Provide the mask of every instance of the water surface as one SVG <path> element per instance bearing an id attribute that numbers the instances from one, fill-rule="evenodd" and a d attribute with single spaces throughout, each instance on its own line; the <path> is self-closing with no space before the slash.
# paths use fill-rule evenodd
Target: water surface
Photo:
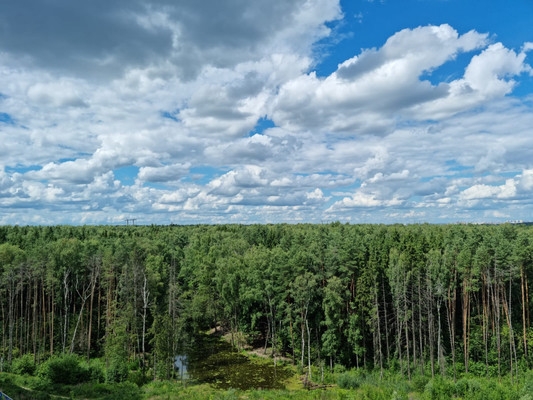
<path id="1" fill-rule="evenodd" d="M 285 381 L 292 376 L 292 372 L 286 367 L 275 366 L 272 360 L 253 360 L 234 350 L 230 344 L 213 335 L 198 336 L 189 347 L 186 356 L 177 356 L 175 366 L 182 366 L 178 371 L 178 376 L 191 379 L 200 383 L 208 383 L 219 389 L 227 389 L 232 388 L 244 390 L 253 389 L 285 389 Z"/>

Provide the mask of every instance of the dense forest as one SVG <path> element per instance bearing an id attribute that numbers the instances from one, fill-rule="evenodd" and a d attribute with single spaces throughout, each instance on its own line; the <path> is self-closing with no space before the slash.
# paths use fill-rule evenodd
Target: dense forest
<path id="1" fill-rule="evenodd" d="M 173 357 L 202 330 L 215 329 L 229 333 L 236 348 L 246 345 L 268 348 L 273 358 L 287 357 L 304 371 L 312 365 L 327 369 L 339 365 L 383 371 L 392 368 L 408 378 L 418 373 L 451 377 L 468 371 L 485 376 L 515 375 L 533 365 L 533 335 L 529 287 L 533 278 L 533 228 L 523 225 L 353 225 L 334 223 L 319 225 L 86 226 L 0 227 L 0 370 L 7 370 L 16 359 L 32 357 L 36 365 L 56 354 L 72 354 L 105 360 L 108 380 L 121 382 L 128 374 L 124 360 L 137 364 L 148 379 L 166 379 L 172 376 Z"/>

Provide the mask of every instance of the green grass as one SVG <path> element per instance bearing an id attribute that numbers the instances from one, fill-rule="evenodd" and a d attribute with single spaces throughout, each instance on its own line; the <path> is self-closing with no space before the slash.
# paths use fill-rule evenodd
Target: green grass
<path id="1" fill-rule="evenodd" d="M 416 375 L 410 380 L 397 373 L 386 371 L 384 378 L 380 379 L 379 373 L 359 370 L 340 370 L 332 373 L 326 372 L 327 385 L 318 386 L 313 390 L 304 389 L 300 375 L 296 374 L 296 368 L 290 367 L 295 374 L 287 381 L 286 390 L 258 390 L 218 389 L 208 384 L 183 383 L 176 381 L 153 381 L 139 387 L 132 382 L 112 383 L 90 382 L 75 384 L 53 384 L 38 376 L 18 375 L 7 373 L 0 373 L 0 389 L 14 399 L 58 400 L 62 399 L 109 400 L 120 399 L 143 400 L 198 399 L 220 400 L 231 399 L 245 400 L 274 399 L 304 400 L 311 399 L 323 400 L 346 399 L 388 400 L 533 400 L 533 370 L 522 375 L 520 379 L 481 377 L 470 374 L 460 374 L 455 382 L 450 378 Z M 260 358 L 251 362 L 268 362 Z M 315 379 L 321 375 L 313 371 Z"/>
<path id="2" fill-rule="evenodd" d="M 52 399 L 49 393 L 38 390 L 34 390 L 33 387 L 37 386 L 39 379 L 34 377 L 23 376 L 7 373 L 0 373 L 0 390 L 9 396 L 14 399 L 20 399 L 24 400 L 28 399 L 43 400 L 47 400 Z"/>

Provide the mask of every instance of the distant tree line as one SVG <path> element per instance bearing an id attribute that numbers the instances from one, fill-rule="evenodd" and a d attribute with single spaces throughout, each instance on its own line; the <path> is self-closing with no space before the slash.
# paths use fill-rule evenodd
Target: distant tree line
<path id="1" fill-rule="evenodd" d="M 268 350 L 273 357 L 287 356 L 304 369 L 312 365 L 330 368 L 339 365 L 370 368 L 382 371 L 392 368 L 410 378 L 413 373 L 453 376 L 459 372 L 471 372 L 486 376 L 514 375 L 533 364 L 530 289 L 533 276 L 533 228 L 523 225 L 353 225 L 334 223 L 321 225 L 304 224 L 298 225 L 86 226 L 0 227 L 0 369 L 7 369 L 16 358 L 31 354 L 37 364 L 55 354 L 76 354 L 89 358 L 101 357 L 117 381 L 125 379 L 124 360 L 136 362 L 148 377 L 164 379 L 171 378 L 173 357 L 198 332 L 210 329 L 225 329 L 237 347 L 250 343 Z"/>

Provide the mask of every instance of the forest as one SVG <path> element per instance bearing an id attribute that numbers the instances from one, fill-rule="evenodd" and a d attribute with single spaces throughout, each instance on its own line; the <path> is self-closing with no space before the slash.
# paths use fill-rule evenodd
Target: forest
<path id="1" fill-rule="evenodd" d="M 249 346 L 266 349 L 274 360 L 288 360 L 310 379 L 319 380 L 316 374 L 341 368 L 365 369 L 381 376 L 392 370 L 409 380 L 416 375 L 454 379 L 468 372 L 477 376 L 518 378 L 533 366 L 533 333 L 529 287 L 533 278 L 533 227 L 523 224 L 479 225 L 353 225 L 337 223 L 324 224 L 119 226 L 0 226 L 0 371 L 27 372 L 58 356 L 73 355 L 88 360 L 102 360 L 102 381 L 119 382 L 135 379 L 140 382 L 174 379 L 173 358 L 201 332 L 217 329 L 228 334 L 237 350 Z"/>

